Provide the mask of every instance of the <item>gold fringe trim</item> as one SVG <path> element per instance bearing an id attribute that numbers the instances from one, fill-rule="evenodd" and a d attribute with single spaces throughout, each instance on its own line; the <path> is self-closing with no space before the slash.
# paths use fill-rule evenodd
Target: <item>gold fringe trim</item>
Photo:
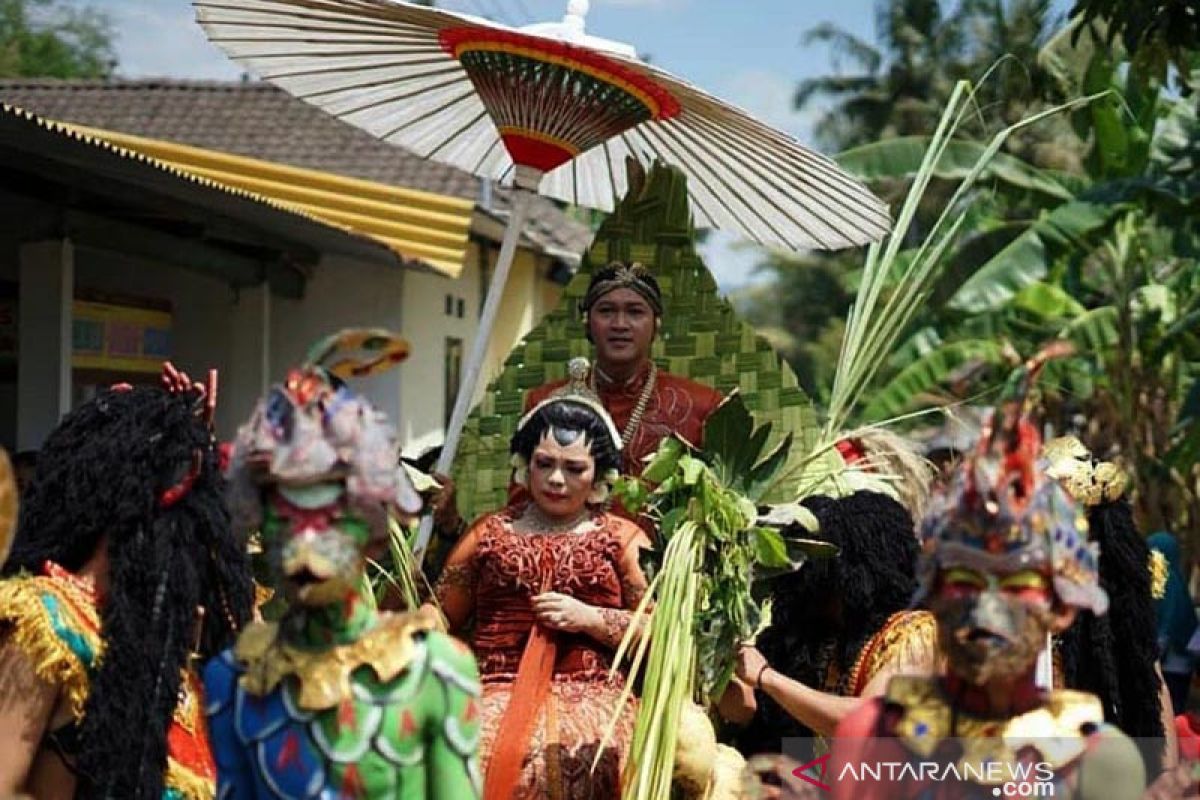
<path id="1" fill-rule="evenodd" d="M 51 579 L 20 577 L 0 581 L 0 619 L 10 622 L 15 627 L 7 639 L 14 644 L 30 659 L 37 677 L 59 687 L 76 722 L 82 720 L 90 686 L 86 667 L 79 658 L 57 634 L 40 596 L 49 590 L 39 585 Z M 101 651 L 100 638 L 92 632 L 78 631 L 82 635 L 91 640 L 98 659 Z M 67 602 L 56 594 L 61 604 Z"/>
<path id="2" fill-rule="evenodd" d="M 1151 550 L 1148 565 L 1151 577 L 1151 592 L 1153 600 L 1162 600 L 1165 596 L 1169 578 L 1169 567 L 1167 559 L 1161 551 Z"/>
<path id="3" fill-rule="evenodd" d="M 936 620 L 931 613 L 925 610 L 903 610 L 893 614 L 861 650 L 857 661 L 852 667 L 847 688 L 857 696 L 858 692 L 865 688 L 878 673 L 889 665 L 895 665 L 899 673 L 930 674 L 938 663 L 937 626 Z"/>
<path id="4" fill-rule="evenodd" d="M 214 800 L 216 792 L 215 781 L 200 776 L 185 767 L 173 758 L 169 757 L 164 783 L 167 788 L 176 790 L 186 800 Z"/>
<path id="5" fill-rule="evenodd" d="M 380 681 L 389 681 L 407 667 L 416 651 L 415 634 L 438 629 L 439 617 L 432 609 L 425 608 L 403 614 L 383 614 L 374 628 L 354 642 L 313 651 L 291 647 L 278 639 L 278 623 L 256 622 L 246 627 L 239 636 L 233 653 L 246 669 L 238 684 L 251 695 L 262 696 L 270 692 L 289 676 L 295 676 L 298 682 L 297 705 L 305 711 L 319 711 L 332 708 L 351 696 L 351 673 L 361 666 L 371 666 Z"/>

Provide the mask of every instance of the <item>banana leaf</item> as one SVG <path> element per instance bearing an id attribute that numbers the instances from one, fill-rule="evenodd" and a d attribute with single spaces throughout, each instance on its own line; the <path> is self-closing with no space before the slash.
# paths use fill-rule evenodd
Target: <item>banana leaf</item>
<path id="1" fill-rule="evenodd" d="M 899 416 L 912 409 L 923 394 L 945 384 L 955 370 L 972 361 L 998 365 L 1004 361 L 1003 348 L 998 342 L 991 340 L 966 340 L 946 344 L 913 362 L 874 395 L 863 411 L 863 417 L 870 421 L 883 420 Z"/>
<path id="2" fill-rule="evenodd" d="M 911 179 L 917 176 L 933 140 L 929 137 L 909 136 L 894 138 L 853 148 L 836 155 L 837 162 L 865 181 L 888 179 Z M 978 178 L 998 180 L 1015 189 L 1035 192 L 1063 201 L 1073 200 L 1073 193 L 1057 177 L 1022 160 L 1004 153 L 995 153 Z M 986 152 L 986 146 L 973 141 L 955 140 L 948 143 L 940 159 L 933 167 L 933 175 L 940 179 L 961 180 L 967 177 Z"/>
<path id="3" fill-rule="evenodd" d="M 977 270 L 974 275 L 965 281 L 949 301 L 950 308 L 969 313 L 980 313 L 999 308 L 1013 298 L 1022 288 L 1046 278 L 1052 253 L 1069 245 L 1074 244 L 1106 227 L 1127 210 L 1124 206 L 1078 200 L 1063 204 L 1036 222 Z"/>

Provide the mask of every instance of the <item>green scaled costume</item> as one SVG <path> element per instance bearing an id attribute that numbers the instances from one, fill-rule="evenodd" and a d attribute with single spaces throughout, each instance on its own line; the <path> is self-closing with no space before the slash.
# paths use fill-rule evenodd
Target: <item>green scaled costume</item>
<path id="1" fill-rule="evenodd" d="M 408 345 L 383 331 L 350 331 L 322 343 L 319 355 L 268 392 L 238 436 L 229 473 L 232 512 L 242 530 L 260 530 L 275 581 L 290 604 L 279 623 L 258 622 L 244 630 L 235 647 L 211 661 L 204 672 L 209 730 L 218 771 L 219 798 L 383 798 L 457 800 L 478 797 L 480 784 L 476 755 L 480 731 L 478 670 L 467 647 L 438 630 L 437 614 L 420 612 L 396 615 L 378 612 L 365 592 L 364 550 L 386 537 L 388 513 L 414 514 L 421 502 L 399 462 L 394 433 L 377 411 L 345 387 L 339 375 L 360 375 L 403 359 Z M 351 347 L 373 352 L 370 362 L 341 359 L 331 370 L 318 365 Z"/>

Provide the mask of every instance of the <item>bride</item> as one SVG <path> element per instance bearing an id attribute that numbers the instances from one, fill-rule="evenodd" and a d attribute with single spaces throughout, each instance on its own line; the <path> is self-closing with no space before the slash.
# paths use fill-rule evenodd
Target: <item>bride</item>
<path id="1" fill-rule="evenodd" d="M 528 494 L 516 504 L 480 518 L 452 551 L 436 591 L 452 632 L 462 632 L 473 622 L 472 642 L 483 680 L 483 738 L 480 749 L 485 765 L 484 800 L 532 798 L 613 799 L 620 797 L 620 779 L 636 713 L 633 698 L 627 702 L 611 739 L 592 771 L 604 733 L 615 712 L 625 681 L 621 673 L 609 674 L 613 656 L 647 584 L 638 560 L 639 549 L 651 545 L 639 526 L 604 510 L 609 486 L 620 463 L 620 437 L 608 414 L 579 378 L 531 410 L 521 421 L 511 443 L 518 480 L 528 485 Z M 586 375 L 586 364 L 572 363 L 572 376 Z"/>

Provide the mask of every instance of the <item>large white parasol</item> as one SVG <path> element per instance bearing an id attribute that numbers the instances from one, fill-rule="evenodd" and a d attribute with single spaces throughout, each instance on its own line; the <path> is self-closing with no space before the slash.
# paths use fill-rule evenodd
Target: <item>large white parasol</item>
<path id="1" fill-rule="evenodd" d="M 625 159 L 632 156 L 648 166 L 657 158 L 679 167 L 687 176 L 694 220 L 699 227 L 719 227 L 771 247 L 835 249 L 879 240 L 891 225 L 885 205 L 828 158 L 679 78 L 638 60 L 632 47 L 585 34 L 586 0 L 570 0 L 564 21 L 514 29 L 477 18 L 392 0 L 194 0 L 198 18 L 210 39 L 255 74 L 339 118 L 413 152 L 516 187 L 509 221 L 438 466 L 448 471 L 466 419 L 530 196 L 536 192 L 583 206 L 609 211 L 627 189 Z"/>

